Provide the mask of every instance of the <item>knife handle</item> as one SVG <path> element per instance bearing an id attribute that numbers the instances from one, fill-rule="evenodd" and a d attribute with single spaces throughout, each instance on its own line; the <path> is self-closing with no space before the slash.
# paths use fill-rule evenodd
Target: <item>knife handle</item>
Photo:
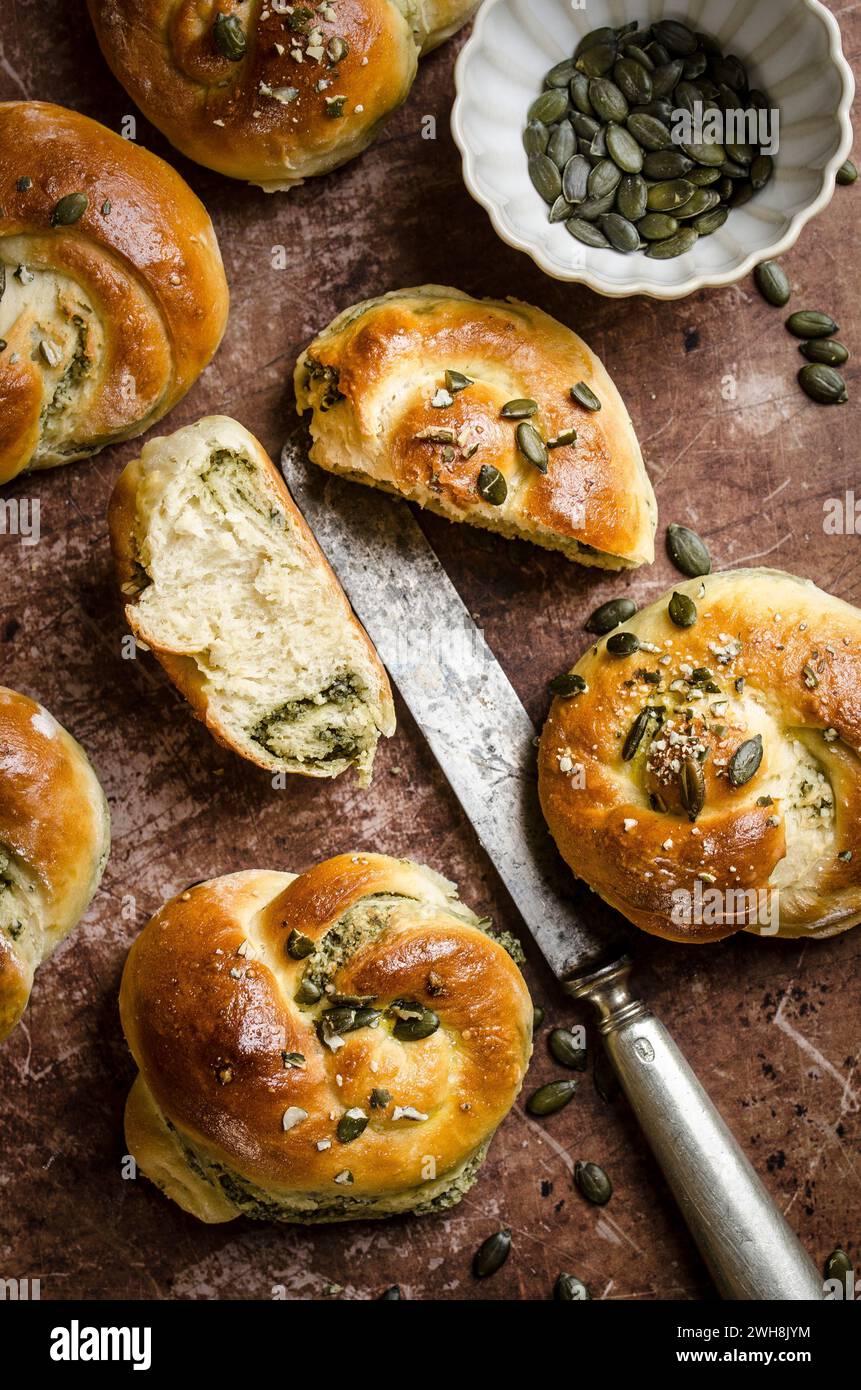
<path id="1" fill-rule="evenodd" d="M 598 1009 L 605 1046 L 623 1088 L 722 1297 L 729 1299 L 782 1300 L 823 1300 L 823 1278 L 792 1231 L 664 1025 L 629 990 L 630 960 L 627 956 L 589 975 L 565 982 L 566 991 L 578 999 L 587 999 Z"/>

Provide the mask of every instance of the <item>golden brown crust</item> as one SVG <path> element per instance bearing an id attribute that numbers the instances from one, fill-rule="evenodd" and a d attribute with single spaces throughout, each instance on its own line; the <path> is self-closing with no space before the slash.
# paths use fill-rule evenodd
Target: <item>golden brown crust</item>
<path id="1" fill-rule="evenodd" d="M 0 1042 L 8 1035 L 27 1005 L 35 970 L 79 921 L 98 883 L 109 850 L 109 822 L 107 806 L 97 779 L 82 749 L 52 716 L 32 699 L 0 686 Z"/>
<path id="2" fill-rule="evenodd" d="M 345 624 L 360 638 L 377 685 L 373 695 L 381 710 L 381 733 L 390 737 L 395 731 L 394 703 L 388 676 L 367 633 L 356 618 L 340 584 L 312 532 L 292 498 L 281 475 L 258 440 L 230 417 L 207 417 L 169 436 L 148 441 L 142 458 L 131 461 L 117 479 L 108 507 L 108 527 L 118 586 L 123 597 L 140 591 L 140 569 L 137 558 L 138 499 L 149 461 L 155 462 L 162 448 L 169 453 L 187 437 L 190 445 L 197 435 L 212 435 L 213 447 L 220 443 L 239 444 L 262 471 L 272 504 L 289 518 L 290 534 L 303 555 L 304 565 L 320 572 L 326 588 L 328 605 L 341 613 Z M 269 771 L 281 767 L 280 762 L 246 741 L 240 745 L 210 703 L 205 675 L 195 659 L 158 643 L 140 616 L 136 599 L 125 603 L 125 617 L 133 634 L 156 658 L 217 742 Z M 332 772 L 309 767 L 292 769 L 308 776 L 330 776 Z"/>
<path id="3" fill-rule="evenodd" d="M 418 866 L 379 855 L 356 854 L 325 861 L 291 881 L 289 875 L 260 872 L 236 874 L 195 887 L 163 906 L 134 943 L 123 976 L 120 1003 L 126 1037 L 157 1108 L 204 1162 L 221 1164 L 274 1199 L 314 1199 L 320 1208 L 342 1195 L 336 1176 L 350 1170 L 349 1199 L 397 1202 L 399 1194 L 416 1189 L 414 1205 L 420 1204 L 422 1187 L 458 1168 L 484 1145 L 514 1102 L 531 1052 L 531 1005 L 524 980 L 508 955 L 452 897 L 450 884 Z M 350 944 L 328 978 L 340 995 L 372 997 L 379 1021 L 324 1044 L 315 1026 L 323 1006 L 298 1006 L 293 1000 L 304 974 L 319 958 L 292 959 L 285 947 L 294 928 L 317 945 L 336 924 L 345 932 L 345 913 L 371 905 L 377 913 L 375 930 Z M 398 1041 L 387 1011 L 394 1001 L 408 999 L 435 1011 L 441 1025 L 421 1041 Z M 350 1144 L 337 1139 L 338 1121 L 353 1106 L 369 1117 L 367 1129 Z M 307 1115 L 285 1133 L 283 1117 L 294 1106 Z M 389 1091 L 390 1100 L 373 1109 L 369 1099 L 373 1089 Z M 284 1053 L 301 1053 L 305 1066 L 285 1067 Z M 396 1107 L 412 1107 L 422 1118 L 398 1115 Z"/>
<path id="4" fill-rule="evenodd" d="M 207 211 L 178 174 L 160 159 L 84 116 L 44 102 L 0 103 L 0 253 L 10 276 L 20 262 L 32 278 L 16 299 L 16 318 L 2 327 L 7 346 L 0 356 L 0 484 L 29 466 L 41 467 L 71 460 L 147 429 L 179 400 L 214 354 L 226 324 L 228 292 L 217 243 Z M 49 361 L 33 357 L 32 340 L 40 334 L 50 356 L 62 355 L 67 334 L 75 338 L 75 356 L 59 366 L 70 371 L 81 402 L 76 415 L 72 404 L 69 433 L 35 459 L 40 435 L 40 416 L 58 383 Z M 87 195 L 86 212 L 72 225 L 51 226 L 58 201 L 74 191 Z"/>
<path id="5" fill-rule="evenodd" d="M 375 138 L 381 124 L 406 97 L 414 79 L 420 45 L 432 46 L 465 22 L 475 5 L 454 0 L 429 8 L 430 32 L 417 11 L 415 36 L 404 6 L 389 0 L 337 0 L 336 4 L 283 5 L 255 0 L 87 0 L 102 52 L 116 76 L 147 116 L 185 155 L 225 174 L 270 188 L 285 188 L 333 168 L 358 154 Z M 220 16 L 241 24 L 246 40 L 245 53 L 235 62 L 220 52 L 213 29 Z M 335 59 L 346 44 L 345 56 Z"/>
<path id="6" fill-rule="evenodd" d="M 628 657 L 612 657 L 602 637 L 573 668 L 588 684 L 585 693 L 554 701 L 540 742 L 539 783 L 543 811 L 561 852 L 575 873 L 643 930 L 685 943 L 715 940 L 745 928 L 763 935 L 831 935 L 861 920 L 861 613 L 791 574 L 769 570 L 740 570 L 685 581 L 623 625 L 649 646 Z M 740 746 L 762 739 L 763 760 L 750 780 L 734 786 L 729 767 Z M 664 706 L 663 722 L 653 715 L 636 755 L 626 762 L 622 751 L 636 717 L 646 705 Z M 696 798 L 682 793 L 681 778 L 687 757 L 700 765 L 706 799 L 694 823 L 685 808 L 695 809 Z M 693 627 L 677 628 L 667 614 L 673 591 L 690 596 L 699 611 Z"/>
<path id="7" fill-rule="evenodd" d="M 655 500 L 625 406 L 604 367 L 579 336 L 537 309 L 515 301 L 476 300 L 448 287 L 426 286 L 396 292 L 346 310 L 309 345 L 297 364 L 295 383 L 299 410 L 313 409 L 311 459 L 324 467 L 403 494 L 449 517 L 530 539 L 582 561 L 619 567 L 653 560 Z M 534 399 L 540 408 L 532 421 L 546 439 L 575 427 L 576 442 L 551 449 L 548 472 L 544 475 L 518 452 L 515 432 L 518 421 L 500 417 L 501 406 L 516 398 Z M 485 464 L 499 469 L 507 480 L 508 494 L 502 506 L 493 506 L 477 493 L 478 473 Z M 454 393 L 451 405 L 431 405 L 444 385 L 447 368 L 465 374 L 474 384 Z M 595 413 L 572 401 L 570 387 L 584 381 L 597 395 L 603 407 Z"/>

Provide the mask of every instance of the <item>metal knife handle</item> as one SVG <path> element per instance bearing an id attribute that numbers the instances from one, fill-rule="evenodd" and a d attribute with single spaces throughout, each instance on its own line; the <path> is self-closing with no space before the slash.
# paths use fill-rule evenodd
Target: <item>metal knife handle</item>
<path id="1" fill-rule="evenodd" d="M 599 1026 L 616 1073 L 722 1297 L 729 1299 L 784 1300 L 823 1300 L 823 1279 L 779 1210 L 663 1024 L 641 1002 L 632 997 L 628 983 L 631 960 L 625 957 L 587 976 L 565 982 L 565 989 L 577 999 L 588 999 L 600 1012 Z"/>

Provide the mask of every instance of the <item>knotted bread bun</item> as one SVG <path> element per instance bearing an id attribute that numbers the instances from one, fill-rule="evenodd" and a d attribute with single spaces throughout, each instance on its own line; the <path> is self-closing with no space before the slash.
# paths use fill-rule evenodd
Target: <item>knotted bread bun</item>
<path id="1" fill-rule="evenodd" d="M 634 431 L 620 395 L 601 362 L 575 333 L 534 307 L 517 301 L 478 300 L 449 287 L 427 285 L 364 301 L 342 312 L 309 346 L 298 361 L 294 380 L 299 411 L 311 410 L 312 460 L 324 468 L 402 495 L 446 517 L 535 542 L 587 565 L 622 568 L 653 561 L 656 504 Z M 543 470 L 524 455 L 518 441 L 526 430 L 549 440 L 576 430 L 576 439 L 548 449 Z M 592 410 L 572 399 L 571 388 L 583 383 L 595 394 L 600 408 Z M 499 472 L 495 494 L 485 482 Z M 501 414 L 504 405 L 522 414 Z"/>
<path id="2" fill-rule="evenodd" d="M 325 173 L 361 153 L 376 137 L 384 120 L 405 100 L 415 78 L 419 56 L 456 31 L 473 13 L 477 0 L 435 0 L 418 5 L 405 0 L 313 0 L 306 4 L 275 0 L 87 0 L 101 49 L 113 72 L 145 114 L 180 151 L 201 164 L 272 191 L 287 189 L 315 174 Z"/>
<path id="3" fill-rule="evenodd" d="M 457 899 L 453 885 L 427 868 L 378 854 L 346 854 L 323 862 L 299 876 L 265 871 L 238 872 L 191 888 L 161 907 L 133 944 L 123 975 L 120 1003 L 123 1028 L 139 1069 L 126 1110 L 126 1140 L 142 1171 L 185 1209 L 209 1223 L 244 1215 L 267 1220 L 308 1222 L 377 1217 L 405 1211 L 432 1212 L 454 1205 L 471 1185 L 495 1130 L 518 1095 L 532 1049 L 532 1007 L 524 980 L 507 951 Z"/>
<path id="4" fill-rule="evenodd" d="M 672 940 L 700 943 L 745 929 L 765 936 L 830 936 L 861 921 L 861 612 L 803 580 L 776 570 L 746 569 L 685 581 L 590 648 L 573 669 L 586 685 L 582 692 L 554 700 L 540 743 L 539 768 L 541 805 L 561 853 L 575 873 L 639 927 Z M 697 610 L 693 626 L 677 627 L 668 611 L 673 592 L 686 596 Z M 640 647 L 630 655 L 611 654 L 622 631 L 638 637 Z M 692 617 L 689 605 L 675 601 L 674 612 Z"/>
<path id="5" fill-rule="evenodd" d="M 217 242 L 206 210 L 174 168 L 94 121 L 58 106 L 40 102 L 0 102 L 0 369 L 0 485 L 27 469 L 48 468 L 89 456 L 108 444 L 142 433 L 169 411 L 191 386 L 217 349 L 227 320 L 228 292 Z"/>
<path id="6" fill-rule="evenodd" d="M 35 971 L 79 922 L 99 884 L 109 850 L 109 811 L 100 784 L 82 748 L 46 710 L 25 695 L 0 686 L 0 1042 L 7 1037 L 21 1017 L 28 1003 Z"/>

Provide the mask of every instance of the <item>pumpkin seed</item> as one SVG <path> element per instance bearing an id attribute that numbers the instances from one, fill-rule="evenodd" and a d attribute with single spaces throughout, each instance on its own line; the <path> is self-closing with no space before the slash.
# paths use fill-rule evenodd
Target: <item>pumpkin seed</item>
<path id="1" fill-rule="evenodd" d="M 633 632 L 623 631 L 612 635 L 607 639 L 606 650 L 614 656 L 631 656 L 638 650 L 640 645 L 638 637 Z"/>
<path id="2" fill-rule="evenodd" d="M 539 121 L 530 121 L 525 128 L 523 136 L 523 145 L 528 156 L 546 153 L 550 132 L 547 126 Z"/>
<path id="3" fill-rule="evenodd" d="M 286 946 L 287 955 L 296 960 L 304 959 L 313 954 L 316 948 L 314 941 L 294 928 L 289 935 Z"/>
<path id="4" fill-rule="evenodd" d="M 623 761 L 628 762 L 633 760 L 644 738 L 654 715 L 654 708 L 646 705 L 638 714 L 634 720 L 623 744 L 622 755 Z"/>
<path id="5" fill-rule="evenodd" d="M 617 55 L 616 41 L 594 45 L 576 60 L 576 69 L 592 80 L 601 78 L 613 68 Z"/>
<path id="6" fill-rule="evenodd" d="M 846 1275 L 853 1272 L 853 1266 L 846 1252 L 838 1245 L 827 1258 L 824 1265 L 824 1275 L 826 1279 L 837 1279 L 845 1283 Z"/>
<path id="7" fill-rule="evenodd" d="M 762 735 L 757 735 L 745 741 L 737 748 L 730 761 L 728 771 L 730 783 L 736 787 L 744 785 L 752 779 L 761 764 L 763 753 Z"/>
<path id="8" fill-rule="evenodd" d="M 786 322 L 786 327 L 794 336 L 805 339 L 811 339 L 829 337 L 840 330 L 837 324 L 827 313 L 819 311 L 797 311 L 789 316 Z"/>
<path id="9" fill-rule="evenodd" d="M 857 180 L 858 174 L 856 166 L 851 159 L 847 159 L 839 168 L 836 175 L 836 182 L 841 185 L 848 185 L 853 183 Z"/>
<path id="10" fill-rule="evenodd" d="M 498 1271 L 506 1261 L 510 1253 L 512 1241 L 510 1229 L 503 1229 L 488 1237 L 479 1248 L 473 1259 L 473 1272 L 476 1278 L 489 1277 Z"/>
<path id="11" fill-rule="evenodd" d="M 538 412 L 538 403 L 528 398 L 517 398 L 507 402 L 501 407 L 500 414 L 503 418 L 523 419 L 531 416 Z"/>
<path id="12" fill-rule="evenodd" d="M 812 339 L 799 344 L 799 350 L 803 356 L 812 362 L 825 364 L 834 367 L 839 367 L 847 361 L 850 355 L 848 349 L 836 340 L 830 339 Z"/>
<path id="13" fill-rule="evenodd" d="M 691 198 L 683 206 L 676 210 L 676 217 L 680 220 L 685 220 L 697 217 L 716 208 L 720 201 L 719 194 L 711 189 L 695 188 Z"/>
<path id="14" fill-rule="evenodd" d="M 790 282 L 786 273 L 777 261 L 767 260 L 757 265 L 754 271 L 754 281 L 761 294 L 771 304 L 780 308 L 787 303 L 791 294 Z"/>
<path id="15" fill-rule="evenodd" d="M 646 241 L 659 241 L 674 236 L 679 229 L 679 223 L 676 218 L 666 214 L 656 213 L 649 213 L 638 221 L 637 227 L 640 234 Z"/>
<path id="16" fill-rule="evenodd" d="M 569 445 L 575 442 L 577 438 L 577 431 L 573 428 L 567 428 L 562 430 L 553 438 L 546 439 L 547 449 L 552 449 Z"/>
<path id="17" fill-rule="evenodd" d="M 568 84 L 576 71 L 574 59 L 565 59 L 553 66 L 545 75 L 544 81 L 547 88 L 567 88 Z"/>
<path id="18" fill-rule="evenodd" d="M 717 143 L 689 143 L 681 142 L 681 150 L 698 164 L 709 166 L 724 165 L 726 157 L 724 147 Z"/>
<path id="19" fill-rule="evenodd" d="M 644 160 L 642 151 L 637 141 L 626 127 L 611 122 L 607 129 L 606 139 L 608 152 L 615 164 L 627 174 L 637 174 L 642 169 Z"/>
<path id="20" fill-rule="evenodd" d="M 697 52 L 688 57 L 683 60 L 683 74 L 685 79 L 690 80 L 696 80 L 705 73 L 707 65 L 707 58 L 705 52 Z"/>
<path id="21" fill-rule="evenodd" d="M 380 1296 L 378 1301 L 397 1301 L 402 1300 L 403 1296 L 399 1285 L 393 1285 L 386 1289 Z"/>
<path id="22" fill-rule="evenodd" d="M 369 1102 L 372 1109 L 386 1109 L 391 1102 L 391 1094 L 387 1089 L 374 1087 L 370 1094 Z"/>
<path id="23" fill-rule="evenodd" d="M 601 1044 L 596 1048 L 593 1066 L 593 1083 L 598 1094 L 607 1103 L 613 1103 L 621 1093 L 621 1085 L 604 1046 Z"/>
<path id="24" fill-rule="evenodd" d="M 667 526 L 666 544 L 669 557 L 680 572 L 691 578 L 709 574 L 711 569 L 711 558 L 707 547 L 699 535 L 689 528 L 679 524 L 672 523 Z"/>
<path id="25" fill-rule="evenodd" d="M 697 187 L 704 187 L 717 183 L 721 176 L 719 168 L 700 166 L 695 166 L 684 175 L 687 181 L 693 183 Z"/>
<path id="26" fill-rule="evenodd" d="M 576 239 L 584 244 L 597 248 L 603 248 L 610 249 L 610 243 L 601 231 L 591 223 L 581 217 L 574 217 L 565 222 L 565 228 Z"/>
<path id="27" fill-rule="evenodd" d="M 646 212 L 647 195 L 648 187 L 644 179 L 639 174 L 628 174 L 623 177 L 616 194 L 616 207 L 619 213 L 630 222 L 637 222 Z"/>
<path id="28" fill-rule="evenodd" d="M 654 183 L 648 190 L 647 202 L 648 210 L 654 212 L 673 213 L 687 202 L 694 192 L 694 186 L 682 178 Z"/>
<path id="29" fill-rule="evenodd" d="M 50 220 L 52 226 L 68 226 L 77 223 L 86 211 L 88 206 L 88 196 L 80 190 L 63 196 L 54 207 Z"/>
<path id="30" fill-rule="evenodd" d="M 845 379 L 837 370 L 827 364 L 817 363 L 805 365 L 798 373 L 798 380 L 802 388 L 809 397 L 820 404 L 843 404 L 849 399 Z"/>
<path id="31" fill-rule="evenodd" d="M 652 27 L 652 33 L 656 40 L 671 52 L 686 57 L 694 53 L 698 45 L 697 38 L 692 30 L 682 22 L 673 20 L 657 21 Z"/>
<path id="32" fill-rule="evenodd" d="M 611 1197 L 613 1189 L 611 1181 L 605 1171 L 598 1165 L 592 1162 L 579 1161 L 575 1164 L 574 1177 L 574 1182 L 581 1194 L 591 1203 L 597 1205 L 605 1205 Z"/>
<path id="33" fill-rule="evenodd" d="M 631 57 L 626 56 L 618 59 L 613 68 L 613 80 L 625 99 L 632 104 L 648 102 L 652 96 L 652 78 L 648 69 Z"/>
<path id="34" fill-rule="evenodd" d="M 729 205 L 734 208 L 742 206 L 748 202 L 753 196 L 755 191 L 750 181 L 736 183 L 729 196 Z"/>
<path id="35" fill-rule="evenodd" d="M 589 99 L 596 115 L 606 122 L 623 122 L 629 111 L 629 105 L 624 95 L 617 85 L 606 77 L 598 76 L 591 79 L 589 83 Z"/>
<path id="36" fill-rule="evenodd" d="M 322 992 L 310 979 L 303 979 L 294 997 L 296 1003 L 307 1005 L 312 1005 L 320 1000 Z"/>
<path id="37" fill-rule="evenodd" d="M 603 635 L 611 631 L 619 625 L 633 617 L 637 610 L 636 604 L 630 598 L 620 597 L 606 602 L 593 611 L 584 625 L 585 630 L 593 634 Z"/>
<path id="38" fill-rule="evenodd" d="M 632 35 L 624 41 L 622 45 L 624 57 L 629 58 L 639 64 L 649 73 L 653 72 L 656 66 L 652 58 L 640 45 L 636 35 Z"/>
<path id="39" fill-rule="evenodd" d="M 686 80 L 682 80 L 677 84 L 674 95 L 674 99 L 678 107 L 692 114 L 697 106 L 703 104 L 703 94 L 700 87 L 696 83 Z"/>
<path id="40" fill-rule="evenodd" d="M 695 603 L 688 595 L 678 592 L 674 592 L 668 606 L 668 613 L 671 620 L 677 627 L 686 628 L 693 626 L 697 620 L 697 609 Z"/>
<path id="41" fill-rule="evenodd" d="M 589 197 L 582 203 L 577 205 L 577 215 L 580 220 L 594 222 L 601 215 L 612 210 L 615 203 L 615 190 L 602 197 Z"/>
<path id="42" fill-rule="evenodd" d="M 588 160 L 581 154 L 574 154 L 567 163 L 564 170 L 562 180 L 562 193 L 569 203 L 576 204 L 581 203 L 587 196 L 591 168 Z"/>
<path id="43" fill-rule="evenodd" d="M 570 394 L 573 400 L 588 410 L 594 412 L 601 410 L 601 402 L 595 393 L 582 380 L 570 388 Z"/>
<path id="44" fill-rule="evenodd" d="M 542 473 L 546 473 L 550 461 L 546 444 L 536 429 L 525 420 L 518 425 L 515 433 L 517 446 L 521 454 Z"/>
<path id="45" fill-rule="evenodd" d="M 533 122 L 540 122 L 547 126 L 551 126 L 562 119 L 566 113 L 568 105 L 568 96 L 567 91 L 553 88 L 543 91 L 532 103 L 528 112 L 528 121 Z"/>
<path id="46" fill-rule="evenodd" d="M 671 142 L 671 136 L 667 127 L 661 120 L 647 114 L 634 112 L 626 118 L 627 128 L 643 149 L 649 152 L 657 152 L 667 148 Z"/>
<path id="47" fill-rule="evenodd" d="M 233 62 L 238 62 L 245 56 L 247 45 L 246 35 L 242 24 L 237 16 L 219 13 L 214 22 L 212 32 L 215 45 L 222 56 Z"/>
<path id="48" fill-rule="evenodd" d="M 652 75 L 652 99 L 661 99 L 672 94 L 682 77 L 683 71 L 683 62 L 679 59 L 673 59 L 668 62 L 657 66 Z"/>
<path id="49" fill-rule="evenodd" d="M 563 171 L 567 163 L 576 152 L 577 138 L 573 128 L 569 121 L 563 121 L 552 130 L 545 154 L 557 165 L 558 170 Z"/>
<path id="50" fill-rule="evenodd" d="M 473 380 L 457 370 L 451 369 L 446 369 L 444 378 L 446 387 L 450 393 L 454 394 L 461 391 L 474 384 Z"/>
<path id="51" fill-rule="evenodd" d="M 601 125 L 590 143 L 587 152 L 581 149 L 580 153 L 585 153 L 590 160 L 593 166 L 598 163 L 602 159 L 607 158 L 606 133 L 606 125 Z"/>
<path id="52" fill-rule="evenodd" d="M 578 112 L 589 117 L 594 115 L 589 95 L 589 80 L 583 73 L 576 73 L 569 85 L 570 98 Z"/>
<path id="53" fill-rule="evenodd" d="M 343 1113 L 336 1127 L 336 1136 L 340 1143 L 345 1144 L 351 1143 L 363 1133 L 369 1122 L 368 1117 L 357 1106 Z"/>
<path id="54" fill-rule="evenodd" d="M 646 250 L 646 255 L 651 258 L 664 259 L 676 257 L 690 250 L 699 237 L 695 227 L 683 227 L 677 234 L 668 239 L 651 243 Z"/>
<path id="55" fill-rule="evenodd" d="M 749 175 L 751 187 L 755 191 L 761 190 L 770 180 L 773 174 L 774 165 L 772 157 L 765 155 L 758 155 L 752 162 Z"/>
<path id="56" fill-rule="evenodd" d="M 533 1010 L 533 1016 L 532 1031 L 534 1033 L 540 1028 L 544 1021 L 545 1015 L 545 1010 L 540 1006 L 535 1006 Z"/>
<path id="57" fill-rule="evenodd" d="M 591 1295 L 585 1283 L 577 1277 L 562 1271 L 558 1276 L 554 1288 L 554 1301 L 580 1301 L 591 1300 Z"/>
<path id="58" fill-rule="evenodd" d="M 633 223 L 618 213 L 610 213 L 599 216 L 598 222 L 601 229 L 607 237 L 613 247 L 619 252 L 630 253 L 639 249 L 640 239 L 636 228 Z"/>
<path id="59" fill-rule="evenodd" d="M 562 191 L 561 178 L 560 172 L 557 166 L 547 154 L 537 154 L 529 157 L 528 162 L 528 172 L 533 185 L 546 203 L 552 204 Z"/>
<path id="60" fill-rule="evenodd" d="M 668 128 L 673 120 L 673 106 L 669 101 L 661 100 L 652 100 L 654 101 L 635 107 L 631 114 L 636 115 L 646 115 L 658 120 Z"/>
<path id="61" fill-rule="evenodd" d="M 563 673 L 554 678 L 549 682 L 548 689 L 553 696 L 560 698 L 569 698 L 582 693 L 588 688 L 585 679 L 578 674 L 573 673 Z"/>
<path id="62" fill-rule="evenodd" d="M 571 1031 L 564 1028 L 554 1028 L 548 1036 L 548 1047 L 555 1060 L 565 1067 L 581 1072 L 587 1069 L 587 1049 L 578 1042 L 576 1037 Z"/>
<path id="63" fill-rule="evenodd" d="M 756 154 L 756 150 L 754 146 L 742 143 L 726 142 L 725 149 L 730 161 L 745 166 L 751 164 Z"/>
<path id="64" fill-rule="evenodd" d="M 579 138 L 588 140 L 590 143 L 601 128 L 598 121 L 591 117 L 577 111 L 571 114 L 570 119 L 572 125 Z"/>
<path id="65" fill-rule="evenodd" d="M 575 212 L 575 205 L 567 201 L 564 195 L 560 195 L 551 206 L 548 219 L 551 224 L 567 221 Z"/>
<path id="66" fill-rule="evenodd" d="M 719 229 L 725 222 L 729 214 L 729 209 L 722 206 L 716 206 L 710 211 L 704 212 L 694 219 L 692 226 L 700 238 L 710 235 Z"/>
<path id="67" fill-rule="evenodd" d="M 622 171 L 612 159 L 603 159 L 592 168 L 588 178 L 588 192 L 591 198 L 596 199 L 602 198 L 615 191 L 622 177 Z"/>
<path id="68" fill-rule="evenodd" d="M 435 1012 L 411 1000 L 399 1001 L 388 1011 L 395 1016 L 393 1036 L 400 1041 L 419 1041 L 431 1035 L 439 1028 L 440 1021 Z M 398 1008 L 406 1010 L 410 1016 L 401 1018 L 396 1012 Z"/>
<path id="69" fill-rule="evenodd" d="M 500 506 L 506 500 L 508 488 L 504 475 L 495 466 L 486 464 L 480 468 L 477 480 L 477 491 L 484 501 L 493 506 Z"/>
<path id="70" fill-rule="evenodd" d="M 573 1098 L 579 1083 L 576 1079 L 566 1079 L 552 1082 L 540 1087 L 530 1095 L 526 1102 L 526 1109 L 531 1115 L 544 1116 L 555 1113 L 568 1104 Z"/>
<path id="71" fill-rule="evenodd" d="M 601 44 L 615 43 L 618 37 L 615 29 L 609 26 L 602 26 L 587 33 L 578 43 L 574 52 L 575 60 L 589 49 Z"/>
<path id="72" fill-rule="evenodd" d="M 693 168 L 693 162 L 678 150 L 664 149 L 647 153 L 643 161 L 643 172 L 646 177 L 657 180 L 670 180 L 680 178 Z"/>
<path id="73" fill-rule="evenodd" d="M 691 822 L 695 822 L 703 808 L 705 802 L 706 792 L 703 772 L 699 761 L 689 753 L 685 757 L 680 771 L 679 793 L 681 804 L 686 811 Z"/>

